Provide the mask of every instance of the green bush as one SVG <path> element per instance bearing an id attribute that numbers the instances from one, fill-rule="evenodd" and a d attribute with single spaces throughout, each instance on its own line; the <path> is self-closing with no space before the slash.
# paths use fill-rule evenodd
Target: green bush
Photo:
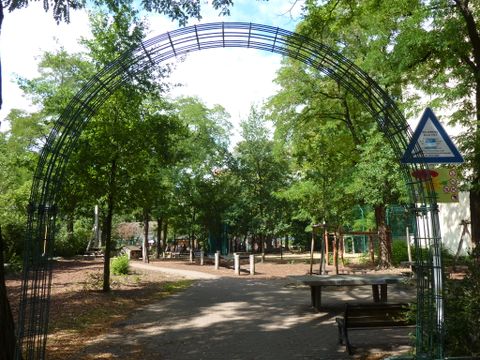
<path id="1" fill-rule="evenodd" d="M 129 272 L 129 260 L 127 255 L 121 255 L 123 256 L 116 257 L 111 260 L 111 266 L 112 274 L 117 275 L 127 275 Z"/>
<path id="2" fill-rule="evenodd" d="M 408 261 L 408 250 L 407 246 L 406 241 L 402 240 L 394 240 L 392 243 L 392 263 L 394 266 L 398 266 L 403 261 Z"/>
<path id="3" fill-rule="evenodd" d="M 70 257 L 81 254 L 84 254 L 89 240 L 93 236 L 90 223 L 84 219 L 80 219 L 74 222 L 74 233 L 70 236 L 67 234 L 66 223 L 61 223 L 57 231 L 55 241 L 55 247 L 54 252 L 55 256 Z"/>
<path id="4" fill-rule="evenodd" d="M 464 279 L 460 280 L 455 280 L 449 279 L 446 284 L 445 309 L 446 347 L 448 356 L 478 356 L 480 353 L 480 267 L 472 262 Z"/>
<path id="5" fill-rule="evenodd" d="M 19 256 L 17 254 L 13 254 L 7 262 L 8 263 L 8 267 L 6 268 L 6 272 L 9 273 L 19 273 L 22 271 L 23 267 L 23 259 Z"/>

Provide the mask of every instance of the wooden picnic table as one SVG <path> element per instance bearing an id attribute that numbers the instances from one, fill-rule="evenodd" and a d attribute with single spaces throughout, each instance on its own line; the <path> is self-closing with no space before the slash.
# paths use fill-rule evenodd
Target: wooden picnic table
<path id="1" fill-rule="evenodd" d="M 329 286 L 356 286 L 371 285 L 372 289 L 373 301 L 383 303 L 387 302 L 387 285 L 401 282 L 404 278 L 400 276 L 392 275 L 366 274 L 364 275 L 312 275 L 290 276 L 288 277 L 294 280 L 310 286 L 311 292 L 311 300 L 312 306 L 318 310 L 321 308 L 321 301 L 322 287 Z"/>

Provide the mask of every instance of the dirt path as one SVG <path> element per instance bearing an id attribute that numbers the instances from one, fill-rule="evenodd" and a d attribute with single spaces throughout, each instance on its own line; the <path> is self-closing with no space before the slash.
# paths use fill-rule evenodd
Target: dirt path
<path id="1" fill-rule="evenodd" d="M 178 359 L 213 360 L 236 359 L 240 360 L 295 359 L 349 359 L 343 346 L 338 345 L 335 318 L 342 310 L 345 301 L 371 301 L 371 289 L 362 286 L 354 291 L 329 290 L 325 292 L 325 304 L 328 311 L 316 312 L 310 307 L 309 288 L 296 285 L 285 278 L 222 277 L 179 268 L 177 273 L 183 276 L 202 278 L 185 291 L 153 304 L 140 308 L 126 320 L 116 324 L 109 335 L 100 337 L 89 343 L 74 359 Z M 408 334 L 411 329 L 402 329 L 398 331 L 356 331 L 351 338 L 352 343 L 360 347 L 358 354 L 369 354 L 370 358 L 381 358 L 385 355 L 408 350 Z M 410 288 L 392 287 L 390 293 L 391 300 L 413 295 Z M 157 266 L 156 271 L 162 270 L 161 264 L 141 265 L 143 269 Z M 174 272 L 174 266 L 171 262 L 165 271 Z"/>

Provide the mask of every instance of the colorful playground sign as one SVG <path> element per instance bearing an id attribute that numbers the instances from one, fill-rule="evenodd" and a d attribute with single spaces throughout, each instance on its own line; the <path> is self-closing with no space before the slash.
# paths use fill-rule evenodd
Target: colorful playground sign
<path id="1" fill-rule="evenodd" d="M 401 160 L 404 163 L 463 163 L 464 159 L 459 152 L 431 109 L 426 108 L 407 148 Z M 418 146 L 421 150 L 421 153 L 418 153 Z"/>
<path id="2" fill-rule="evenodd" d="M 458 189 L 459 183 L 458 174 L 457 170 L 451 167 L 445 167 L 440 167 L 433 169 L 424 169 L 412 171 L 412 176 L 418 179 L 426 179 L 430 176 L 432 179 L 433 187 L 436 194 L 437 203 L 447 203 L 458 202 Z"/>

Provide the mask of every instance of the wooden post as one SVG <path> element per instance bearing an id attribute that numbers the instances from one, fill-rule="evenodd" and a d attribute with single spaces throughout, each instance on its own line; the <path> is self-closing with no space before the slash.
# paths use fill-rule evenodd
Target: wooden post
<path id="1" fill-rule="evenodd" d="M 203 266 L 204 264 L 204 251 L 202 250 L 200 250 L 200 265 Z"/>
<path id="2" fill-rule="evenodd" d="M 219 270 L 220 256 L 220 251 L 216 251 L 215 256 L 215 270 Z"/>
<path id="3" fill-rule="evenodd" d="M 325 245 L 324 241 L 325 237 L 325 227 L 322 236 L 322 240 L 320 243 L 320 256 L 319 271 L 319 275 L 321 275 L 325 274 Z"/>
<path id="4" fill-rule="evenodd" d="M 342 266 L 345 267 L 345 260 L 343 256 L 345 253 L 345 238 L 343 234 L 343 229 L 341 226 L 338 230 L 338 234 L 340 237 L 340 243 L 336 245 L 339 246 L 340 246 L 340 258 L 342 261 Z M 338 263 L 338 260 L 337 258 L 337 262 Z M 338 254 L 338 250 L 337 253 Z M 336 256 L 338 257 L 338 255 Z M 339 265 L 337 264 L 337 266 Z"/>
<path id="5" fill-rule="evenodd" d="M 328 231 L 327 231 L 325 236 L 325 254 L 326 264 L 329 265 L 330 265 L 329 258 L 329 240 Z"/>
<path id="6" fill-rule="evenodd" d="M 373 265 L 375 264 L 374 251 L 374 242 L 373 237 L 372 235 L 368 235 L 369 239 L 369 247 L 370 259 Z"/>
<path id="7" fill-rule="evenodd" d="M 255 275 L 255 256 L 256 255 L 252 254 L 250 256 L 249 254 L 250 270 L 250 275 Z"/>
<path id="8" fill-rule="evenodd" d="M 240 275 L 240 255 L 236 253 L 234 253 L 234 270 L 236 275 Z"/>
<path id="9" fill-rule="evenodd" d="M 280 252 L 281 260 L 283 260 L 283 238 L 281 238 L 280 241 Z"/>
<path id="10" fill-rule="evenodd" d="M 335 271 L 337 275 L 339 274 L 338 263 L 338 234 L 336 231 L 334 234 L 333 254 L 333 262 L 335 269 Z"/>

